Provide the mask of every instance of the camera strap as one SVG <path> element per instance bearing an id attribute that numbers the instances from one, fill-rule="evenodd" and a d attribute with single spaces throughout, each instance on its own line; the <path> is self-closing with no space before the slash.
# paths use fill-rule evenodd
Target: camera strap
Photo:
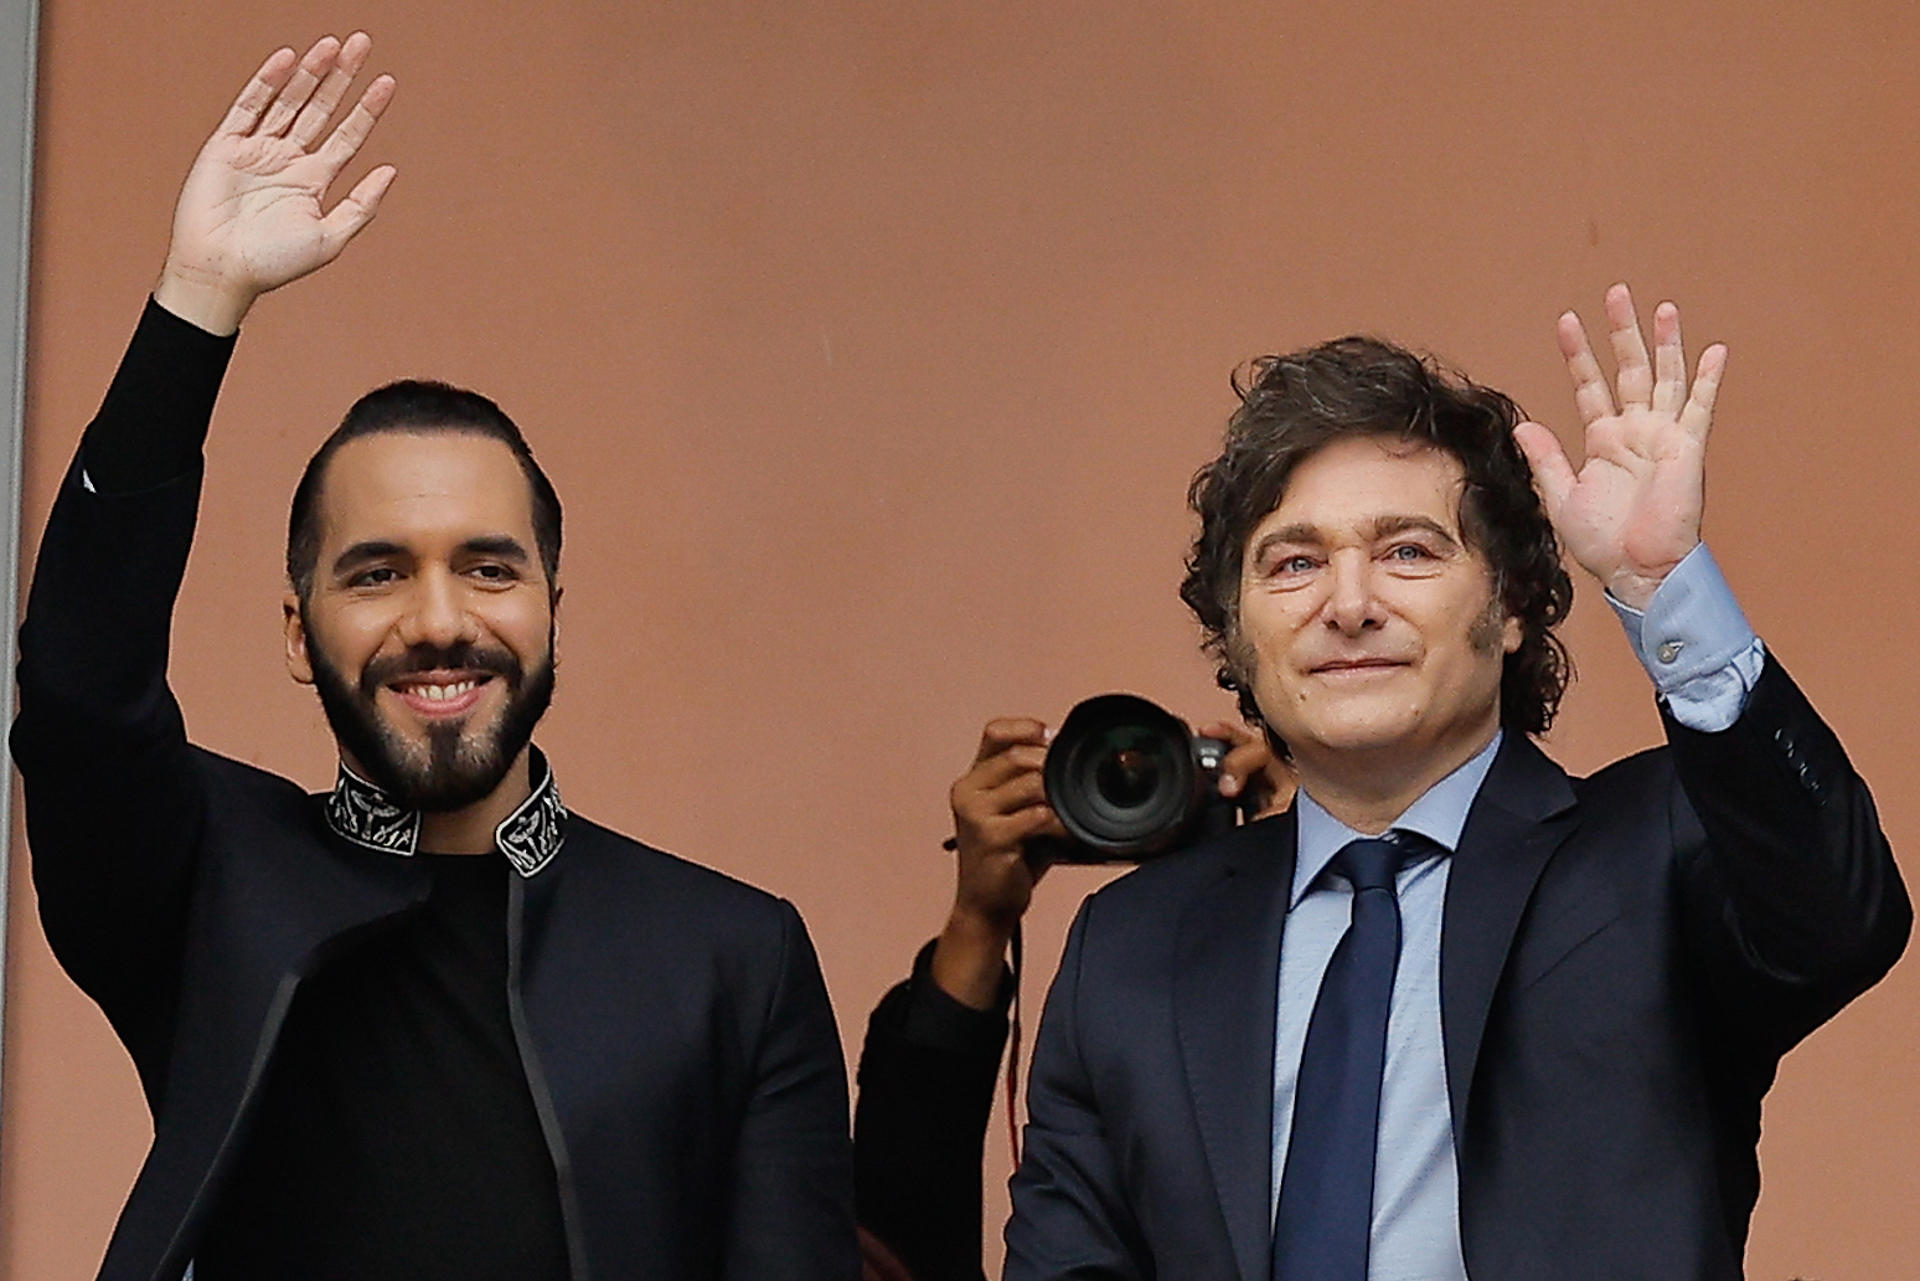
<path id="1" fill-rule="evenodd" d="M 1009 1141 L 1013 1166 L 1017 1169 L 1021 1160 L 1020 1128 L 1017 1114 L 1019 1065 L 1022 1039 L 1021 998 L 1023 971 L 1023 929 L 1016 921 L 1010 939 L 1010 955 L 1013 992 L 1009 1012 L 1009 1041 L 1005 1076 Z"/>

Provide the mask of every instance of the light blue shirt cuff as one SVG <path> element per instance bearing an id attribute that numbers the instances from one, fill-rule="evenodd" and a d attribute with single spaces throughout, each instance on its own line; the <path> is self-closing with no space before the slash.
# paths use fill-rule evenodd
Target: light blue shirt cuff
<path id="1" fill-rule="evenodd" d="M 1704 542 L 1696 546 L 1661 582 L 1643 615 L 1607 593 L 1606 598 L 1623 625 L 1629 640 L 1674 718 L 1687 728 L 1713 733 L 1731 727 L 1739 718 L 1764 665 L 1764 649 Z"/>

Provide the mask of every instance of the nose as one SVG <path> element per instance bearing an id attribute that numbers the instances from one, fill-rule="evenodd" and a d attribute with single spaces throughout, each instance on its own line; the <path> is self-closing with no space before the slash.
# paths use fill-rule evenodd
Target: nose
<path id="1" fill-rule="evenodd" d="M 1362 549 L 1341 549 L 1330 558 L 1327 577 L 1329 593 L 1322 612 L 1328 626 L 1348 636 L 1357 636 L 1383 625 L 1385 617 L 1384 609 L 1375 592 L 1372 559 Z"/>
<path id="2" fill-rule="evenodd" d="M 409 648 L 423 646 L 444 649 L 477 640 L 479 633 L 476 622 L 469 611 L 458 578 L 449 572 L 429 570 L 418 574 L 413 581 L 408 607 L 399 620 L 396 630 L 400 641 Z"/>

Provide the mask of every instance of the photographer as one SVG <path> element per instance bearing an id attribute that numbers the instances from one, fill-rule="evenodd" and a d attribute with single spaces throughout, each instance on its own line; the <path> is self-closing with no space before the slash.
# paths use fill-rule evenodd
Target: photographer
<path id="1" fill-rule="evenodd" d="M 918 952 L 909 977 L 889 990 L 871 1014 L 858 1072 L 859 1093 L 855 1116 L 856 1198 L 869 1277 L 878 1281 L 981 1281 L 983 1146 L 1017 982 L 1007 963 L 1008 950 L 1047 864 L 1030 856 L 1028 843 L 1037 839 L 1068 836 L 1047 800 L 1042 772 L 1054 730 L 1032 718 L 998 718 L 985 725 L 975 759 L 949 792 L 955 822 L 956 886 L 952 906 L 942 932 Z M 1238 722 L 1201 726 L 1199 734 L 1231 744 L 1217 777 L 1218 791 L 1257 817 L 1283 808 L 1292 795 L 1291 775 L 1259 736 Z"/>

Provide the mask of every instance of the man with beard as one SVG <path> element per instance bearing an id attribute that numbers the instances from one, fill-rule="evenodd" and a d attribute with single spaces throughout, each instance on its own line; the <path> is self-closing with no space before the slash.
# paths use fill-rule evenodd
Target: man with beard
<path id="1" fill-rule="evenodd" d="M 166 269 L 50 515 L 21 638 L 21 713 L 14 732 L 42 919 L 62 965 L 102 1008 L 134 1060 L 154 1120 L 154 1143 L 104 1257 L 102 1278 L 652 1278 L 848 1278 L 855 1270 L 844 1068 L 823 984 L 805 930 L 791 905 L 570 815 L 530 734 L 552 697 L 560 503 L 511 420 L 486 398 L 430 382 L 399 382 L 363 397 L 311 461 L 291 506 L 285 627 L 290 673 L 317 688 L 340 747 L 338 783 L 324 796 L 190 745 L 166 680 L 170 616 L 193 535 L 205 433 L 236 330 L 257 296 L 328 264 L 373 216 L 394 174 L 382 165 L 325 213 L 325 190 L 361 147 L 393 92 L 383 76 L 328 130 L 370 48 L 360 34 L 269 57 L 199 155 L 180 195 Z"/>

